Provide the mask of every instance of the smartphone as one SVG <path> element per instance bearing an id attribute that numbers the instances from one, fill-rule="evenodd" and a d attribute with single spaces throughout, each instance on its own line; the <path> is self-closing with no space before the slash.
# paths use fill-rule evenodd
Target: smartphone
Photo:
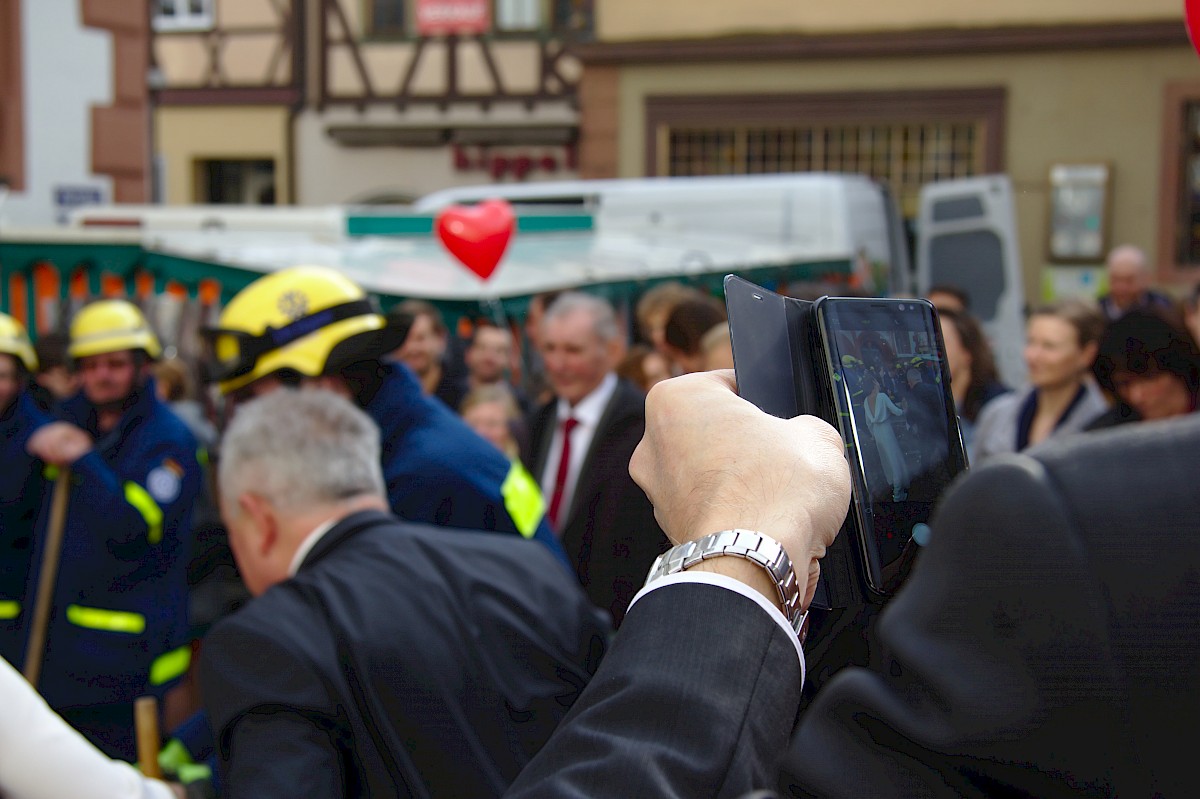
<path id="1" fill-rule="evenodd" d="M 822 298 L 812 305 L 811 347 L 828 379 L 816 380 L 823 401 L 842 437 L 851 466 L 853 489 L 852 513 L 864 578 L 870 590 L 886 596 L 897 586 L 899 572 L 906 571 L 916 547 L 927 539 L 929 518 L 944 489 L 968 466 L 950 390 L 949 371 L 935 311 L 928 301 L 911 299 Z"/>

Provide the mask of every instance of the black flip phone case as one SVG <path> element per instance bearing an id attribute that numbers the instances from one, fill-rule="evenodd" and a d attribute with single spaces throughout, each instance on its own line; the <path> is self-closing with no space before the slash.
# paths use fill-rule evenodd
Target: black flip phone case
<path id="1" fill-rule="evenodd" d="M 819 385 L 818 376 L 826 371 L 815 325 L 812 302 L 784 297 L 735 275 L 726 275 L 724 286 L 735 368 L 739 394 L 765 412 L 780 418 L 791 418 L 803 414 L 815 415 L 836 426 L 836 412 L 830 392 Z M 839 535 L 821 563 L 821 578 L 811 606 L 824 609 L 849 607 L 864 602 L 869 596 L 856 561 L 858 529 L 850 513 Z"/>

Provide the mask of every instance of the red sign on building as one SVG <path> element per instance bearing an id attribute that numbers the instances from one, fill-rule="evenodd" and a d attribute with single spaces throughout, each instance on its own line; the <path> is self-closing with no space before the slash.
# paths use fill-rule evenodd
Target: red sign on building
<path id="1" fill-rule="evenodd" d="M 478 34 L 487 33 L 491 26 L 491 0 L 417 0 L 416 9 L 417 30 L 419 35 L 426 36 L 457 34 Z"/>

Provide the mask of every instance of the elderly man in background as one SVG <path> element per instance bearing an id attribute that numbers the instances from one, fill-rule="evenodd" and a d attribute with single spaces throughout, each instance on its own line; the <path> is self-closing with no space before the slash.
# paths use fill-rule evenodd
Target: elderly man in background
<path id="1" fill-rule="evenodd" d="M 545 548 L 516 537 L 466 534 L 401 521 L 389 514 L 380 465 L 378 428 L 366 414 L 332 392 L 283 390 L 243 405 L 227 431 L 218 475 L 222 509 L 239 569 L 254 599 L 240 611 L 218 623 L 206 639 L 201 661 L 202 691 L 217 739 L 223 781 L 228 797 L 498 796 L 545 742 L 596 668 L 609 632 L 572 579 Z"/>
<path id="2" fill-rule="evenodd" d="M 1106 264 L 1110 291 L 1099 299 L 1100 309 L 1109 321 L 1114 321 L 1135 308 L 1144 308 L 1164 310 L 1172 308 L 1173 304 L 1170 298 L 1150 288 L 1150 275 L 1145 253 L 1138 247 L 1131 245 L 1122 245 L 1109 252 Z"/>
<path id="3" fill-rule="evenodd" d="M 540 332 L 542 358 L 555 398 L 536 412 L 530 422 L 531 451 L 525 457 L 549 502 L 548 515 L 585 590 L 596 606 L 609 611 L 618 625 L 656 555 L 668 545 L 656 522 L 652 505 L 628 474 L 629 460 L 643 434 L 645 398 L 639 389 L 617 377 L 614 370 L 624 344 L 611 306 L 605 300 L 579 292 L 567 292 L 547 308 Z"/>

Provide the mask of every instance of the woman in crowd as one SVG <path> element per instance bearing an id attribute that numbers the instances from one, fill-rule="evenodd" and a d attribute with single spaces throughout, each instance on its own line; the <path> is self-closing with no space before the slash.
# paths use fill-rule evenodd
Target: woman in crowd
<path id="1" fill-rule="evenodd" d="M 474 431 L 494 445 L 511 460 L 517 459 L 520 448 L 518 438 L 522 431 L 522 417 L 512 393 L 503 385 L 484 385 L 469 391 L 461 403 L 460 410 L 463 419 Z"/>
<path id="2" fill-rule="evenodd" d="M 1099 343 L 1099 352 L 1094 371 L 1099 384 L 1118 400 L 1115 407 L 1094 421 L 1087 429 L 1100 429 L 1130 422 L 1160 420 L 1191 413 L 1196 409 L 1198 388 L 1200 384 L 1200 351 L 1186 327 L 1161 312 L 1149 309 L 1133 309 L 1111 324 Z"/>
<path id="3" fill-rule="evenodd" d="M 734 368 L 731 336 L 728 322 L 717 325 L 708 330 L 700 340 L 700 347 L 703 371 Z"/>
<path id="4" fill-rule="evenodd" d="M 616 369 L 617 376 L 629 381 L 646 393 L 654 384 L 671 377 L 670 365 L 663 355 L 648 345 L 636 344 L 631 347 Z"/>
<path id="5" fill-rule="evenodd" d="M 677 281 L 670 281 L 659 284 L 645 292 L 639 299 L 636 306 L 635 313 L 641 338 L 665 356 L 664 343 L 665 326 L 672 311 L 680 302 L 704 297 L 702 293 L 692 287 Z"/>
<path id="6" fill-rule="evenodd" d="M 1018 452 L 1056 436 L 1080 431 L 1108 409 L 1107 401 L 1091 376 L 1091 367 L 1096 358 L 1099 340 L 1104 328 L 1104 320 L 1093 306 L 1076 299 L 1038 309 L 1028 320 L 1024 355 L 1031 387 L 993 399 L 980 413 L 975 436 L 976 461 L 980 462 L 997 453 Z"/>
<path id="7" fill-rule="evenodd" d="M 217 442 L 218 435 L 216 429 L 209 420 L 195 390 L 195 382 L 189 365 L 178 356 L 159 360 L 154 367 L 157 394 L 186 425 L 201 445 L 207 449 L 212 449 Z"/>
<path id="8" fill-rule="evenodd" d="M 967 313 L 947 308 L 938 311 L 951 380 L 950 385 L 968 457 L 974 457 L 975 425 L 984 406 L 993 399 L 1006 393 L 1009 389 L 1000 382 L 992 350 L 978 322 Z"/>

